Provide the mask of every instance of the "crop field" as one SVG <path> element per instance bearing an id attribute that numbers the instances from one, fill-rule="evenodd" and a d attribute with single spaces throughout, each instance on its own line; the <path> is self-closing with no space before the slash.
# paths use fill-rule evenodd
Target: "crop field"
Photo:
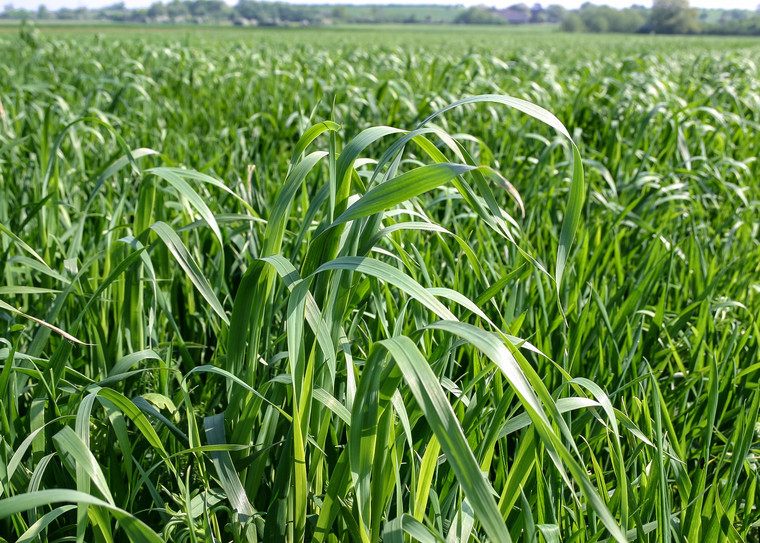
<path id="1" fill-rule="evenodd" d="M 579 35 L 474 28 L 195 29 L 66 28 L 0 29 L 0 541 L 7 542 L 547 542 L 758 542 L 760 334 L 760 40 Z"/>

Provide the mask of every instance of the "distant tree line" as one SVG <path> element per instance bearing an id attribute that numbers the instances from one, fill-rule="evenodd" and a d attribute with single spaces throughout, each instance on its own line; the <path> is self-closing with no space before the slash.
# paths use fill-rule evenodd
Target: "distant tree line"
<path id="1" fill-rule="evenodd" d="M 36 10 L 18 9 L 8 3 L 0 14 L 0 19 L 55 21 L 99 21 L 121 23 L 182 24 L 231 24 L 247 26 L 277 26 L 329 24 L 334 22 L 347 23 L 450 23 L 463 8 L 454 6 L 403 6 L 381 5 L 367 6 L 345 5 L 313 5 L 251 0 L 239 0 L 236 5 L 230 6 L 222 0 L 172 0 L 167 3 L 160 1 L 155 2 L 147 8 L 128 9 L 122 1 L 100 9 L 89 9 L 82 7 L 74 9 L 64 8 L 52 12 L 42 5 Z"/>
<path id="2" fill-rule="evenodd" d="M 560 23 L 562 30 L 568 32 L 615 33 L 696 34 L 760 35 L 760 7 L 755 11 L 734 9 L 730 10 L 698 10 L 690 8 L 688 0 L 654 0 L 651 9 L 638 4 L 626 9 L 616 9 L 606 5 L 596 5 L 586 1 L 579 9 L 568 11 L 560 5 L 551 5 L 545 9 L 535 3 L 532 8 L 523 3 L 513 5 L 505 9 L 489 8 L 481 5 L 467 9 L 456 17 L 455 22 L 465 24 L 513 24 Z"/>
<path id="3" fill-rule="evenodd" d="M 271 26 L 324 25 L 338 23 L 447 23 L 497 25 L 518 24 L 556 24 L 565 32 L 624 33 L 760 35 L 760 10 L 699 10 L 691 9 L 687 0 L 654 0 L 651 9 L 638 5 L 623 10 L 587 2 L 578 9 L 569 11 L 559 5 L 544 7 L 538 3 L 531 5 L 520 3 L 501 8 L 428 5 L 310 5 L 253 0 L 239 0 L 235 6 L 229 6 L 222 0 L 172 0 L 167 3 L 156 1 L 148 8 L 128 9 L 122 1 L 101 9 L 67 8 L 51 11 L 41 4 L 37 10 L 18 9 L 8 3 L 0 13 L 0 19 L 52 21 L 98 21 L 122 23 L 181 24 L 231 24 L 245 26 Z"/>
<path id="4" fill-rule="evenodd" d="M 607 32 L 673 34 L 715 34 L 760 35 L 760 9 L 755 11 L 745 10 L 722 10 L 718 9 L 698 10 L 691 8 L 687 0 L 654 0 L 650 9 L 638 5 L 620 10 L 605 6 L 599 6 L 586 2 L 579 9 L 568 12 L 562 21 L 561 28 L 567 32 L 582 32 L 603 33 Z"/>
<path id="5" fill-rule="evenodd" d="M 78 21 L 108 21 L 120 23 L 189 23 L 193 24 L 234 23 L 242 24 L 246 22 L 259 24 L 306 23 L 320 22 L 323 17 L 321 10 L 311 6 L 297 5 L 280 2 L 261 2 L 249 0 L 240 0 L 236 6 L 229 6 L 222 0 L 172 0 L 167 3 L 156 1 L 149 8 L 128 9 L 122 1 L 101 9 L 89 9 L 81 7 L 75 9 L 63 8 L 53 12 L 42 5 L 35 11 L 14 9 L 12 4 L 6 5 L 0 17 L 8 19 L 24 19 Z"/>
<path id="6" fill-rule="evenodd" d="M 560 5 L 551 5 L 544 9 L 540 3 L 536 3 L 531 7 L 524 3 L 518 3 L 505 8 L 478 6 L 472 7 L 463 11 L 455 18 L 454 22 L 460 24 L 526 24 L 561 23 L 566 14 L 565 8 Z"/>
<path id="7" fill-rule="evenodd" d="M 703 34 L 734 35 L 760 35 L 760 4 L 755 12 L 745 10 L 735 9 L 702 11 L 699 17 L 699 23 Z"/>
<path id="8" fill-rule="evenodd" d="M 586 3 L 578 10 L 573 10 L 567 14 L 562 23 L 562 29 L 568 32 L 583 32 L 604 33 L 608 32 L 619 33 L 634 33 L 640 31 L 645 25 L 649 18 L 650 10 L 642 6 L 637 6 L 618 10 L 605 5 L 601 6 Z"/>

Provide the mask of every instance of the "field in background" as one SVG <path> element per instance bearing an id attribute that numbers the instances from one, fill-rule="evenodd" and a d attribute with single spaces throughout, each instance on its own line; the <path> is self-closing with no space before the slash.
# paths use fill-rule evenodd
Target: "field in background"
<path id="1" fill-rule="evenodd" d="M 27 32 L 0 29 L 0 541 L 121 541 L 535 541 L 758 541 L 759 360 L 760 264 L 760 79 L 758 39 L 566 35 L 503 28 L 417 27 L 278 29 L 49 27 Z M 438 114 L 448 105 L 471 96 L 485 97 Z"/>
<path id="2" fill-rule="evenodd" d="M 468 51 L 473 48 L 479 49 L 483 52 L 513 55 L 517 53 L 550 53 L 556 60 L 566 62 L 574 58 L 593 59 L 612 54 L 639 55 L 646 53 L 695 52 L 743 52 L 750 56 L 760 50 L 760 40 L 752 37 L 686 36 L 661 36 L 604 34 L 600 35 L 578 35 L 557 32 L 555 25 L 493 27 L 486 25 L 339 25 L 326 28 L 244 28 L 207 26 L 82 24 L 73 22 L 34 23 L 41 36 L 58 36 L 82 41 L 98 35 L 111 39 L 134 38 L 144 40 L 156 39 L 165 44 L 167 40 L 184 40 L 186 44 L 217 46 L 220 39 L 226 42 L 228 47 L 254 46 L 264 43 L 289 47 L 297 45 L 318 46 L 323 49 L 355 49 L 368 46 L 409 47 L 430 47 L 445 52 Z M 18 22 L 0 26 L 0 35 L 10 39 L 18 35 Z"/>

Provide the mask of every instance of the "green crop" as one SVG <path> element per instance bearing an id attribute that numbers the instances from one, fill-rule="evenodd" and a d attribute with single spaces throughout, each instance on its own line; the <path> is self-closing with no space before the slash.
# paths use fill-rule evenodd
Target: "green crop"
<path id="1" fill-rule="evenodd" d="M 758 525 L 760 245 L 760 74 L 753 40 L 564 36 L 460 28 L 459 35 L 423 27 L 413 36 L 392 30 L 231 31 L 147 30 L 130 35 L 118 27 L 100 36 L 0 34 L 0 345 L 0 541 L 186 541 L 447 542 L 757 541 Z"/>

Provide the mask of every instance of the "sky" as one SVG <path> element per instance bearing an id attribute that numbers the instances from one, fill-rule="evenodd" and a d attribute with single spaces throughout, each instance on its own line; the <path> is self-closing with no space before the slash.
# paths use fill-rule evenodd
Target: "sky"
<path id="1" fill-rule="evenodd" d="M 402 4 L 412 4 L 473 5 L 483 4 L 504 7 L 516 3 L 522 0 L 286 0 L 293 3 L 310 4 L 338 3 L 353 4 L 383 4 L 387 3 Z M 84 7 L 89 8 L 99 8 L 114 4 L 118 0 L 3 0 L 3 4 L 12 3 L 16 8 L 35 9 L 42 3 L 52 10 L 56 10 L 63 7 L 72 8 Z M 756 9 L 760 4 L 760 0 L 690 0 L 691 7 L 730 9 Z M 628 7 L 634 3 L 649 5 L 651 0 L 590 0 L 596 4 L 605 4 L 618 8 Z M 570 9 L 578 8 L 585 0 L 536 0 L 543 5 L 558 4 Z M 156 0 L 123 0 L 128 8 L 147 7 Z M 224 0 L 231 5 L 237 4 L 237 0 Z M 524 3 L 532 4 L 535 0 L 529 0 Z"/>

